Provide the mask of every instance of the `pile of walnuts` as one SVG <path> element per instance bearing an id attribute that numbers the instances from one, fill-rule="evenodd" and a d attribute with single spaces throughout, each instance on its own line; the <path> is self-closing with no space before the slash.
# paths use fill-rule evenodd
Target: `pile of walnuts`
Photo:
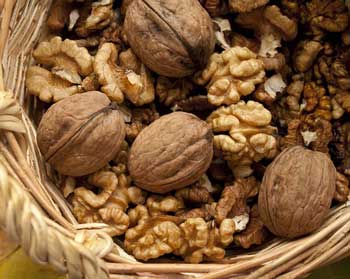
<path id="1" fill-rule="evenodd" d="M 54 0 L 47 21 L 49 35 L 32 51 L 36 64 L 27 69 L 26 91 L 49 105 L 38 127 L 38 146 L 46 161 L 58 172 L 63 194 L 70 204 L 74 215 L 80 223 L 104 223 L 108 225 L 104 229 L 109 235 L 123 238 L 125 250 L 138 259 L 145 261 L 169 254 L 180 257 L 188 263 L 223 260 L 227 249 L 238 247 L 246 249 L 263 243 L 282 230 L 273 226 L 289 226 L 280 236 L 301 235 L 306 232 L 283 220 L 294 202 L 288 198 L 299 193 L 309 209 L 320 190 L 320 204 L 327 208 L 333 203 L 346 202 L 350 197 L 349 183 L 350 171 L 350 38 L 349 11 L 342 0 L 275 1 L 209 0 L 122 0 Z M 315 180 L 298 180 L 298 170 L 307 178 L 308 165 L 315 174 L 324 175 L 330 186 Z M 288 166 L 295 177 L 280 178 L 273 168 L 290 177 L 280 160 L 288 155 Z M 313 202 L 300 182 L 311 184 Z M 294 148 L 300 146 L 321 154 L 316 155 Z M 288 180 L 295 188 L 277 188 Z M 323 219 L 311 214 L 315 219 L 315 229 Z M 283 212 L 273 208 L 282 200 Z M 283 195 L 281 200 L 272 195 Z M 329 187 L 324 192 L 320 187 Z"/>

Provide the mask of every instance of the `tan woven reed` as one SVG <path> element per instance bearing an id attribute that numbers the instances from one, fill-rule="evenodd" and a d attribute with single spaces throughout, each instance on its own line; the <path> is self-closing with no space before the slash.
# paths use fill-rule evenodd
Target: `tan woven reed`
<path id="1" fill-rule="evenodd" d="M 301 278 L 317 268 L 350 256 L 350 202 L 332 210 L 322 227 L 316 232 L 304 238 L 292 241 L 276 239 L 261 250 L 229 257 L 221 262 L 210 264 L 160 264 L 155 263 L 145 264 L 139 263 L 117 246 L 110 237 L 99 231 L 105 224 L 89 224 L 79 225 L 72 214 L 66 202 L 53 183 L 37 148 L 35 129 L 30 118 L 37 105 L 34 99 L 26 94 L 24 86 L 25 71 L 31 62 L 31 52 L 41 35 L 51 0 L 0 0 L 0 56 L 2 62 L 0 70 L 0 228 L 4 229 L 14 240 L 18 242 L 33 260 L 42 264 L 49 264 L 59 272 L 67 274 L 69 278 L 199 278 L 203 279 L 226 278 L 245 278 L 249 279 L 260 278 Z M 12 92 L 18 104 L 11 107 L 4 105 L 1 100 L 5 90 Z M 20 110 L 21 116 L 15 113 Z"/>

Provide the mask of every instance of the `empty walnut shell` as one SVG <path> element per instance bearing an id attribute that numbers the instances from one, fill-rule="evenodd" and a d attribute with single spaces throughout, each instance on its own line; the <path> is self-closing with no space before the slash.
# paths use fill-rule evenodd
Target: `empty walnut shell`
<path id="1" fill-rule="evenodd" d="M 171 77 L 183 77 L 192 74 L 196 69 L 204 67 L 214 49 L 215 43 L 215 39 L 212 22 L 209 15 L 197 0 L 134 0 L 127 9 L 124 26 L 129 44 L 135 53 L 145 65 L 158 74 Z"/>
<path id="2" fill-rule="evenodd" d="M 41 152 L 46 160 L 61 174 L 72 176 L 83 176 L 94 172 L 101 168 L 113 158 L 119 150 L 125 136 L 125 126 L 122 115 L 115 109 L 106 95 L 95 91 L 70 96 L 52 105 L 44 115 L 39 125 L 38 130 L 37 141 Z"/>
<path id="3" fill-rule="evenodd" d="M 286 149 L 269 165 L 265 172 L 262 184 L 260 189 L 258 203 L 261 219 L 269 230 L 278 236 L 290 238 L 298 237 L 310 233 L 316 229 L 321 225 L 329 210 L 335 189 L 336 181 L 336 170 L 332 162 L 327 155 L 323 153 L 306 149 L 300 146 L 295 146 Z"/>
<path id="4" fill-rule="evenodd" d="M 140 187 L 147 190 L 158 193 L 163 193 L 184 187 L 196 181 L 203 175 L 209 166 L 213 155 L 213 135 L 211 130 L 208 125 L 193 114 L 182 112 L 176 112 L 163 116 L 141 131 L 135 140 L 130 151 L 128 166 L 130 174 L 136 184 Z"/>

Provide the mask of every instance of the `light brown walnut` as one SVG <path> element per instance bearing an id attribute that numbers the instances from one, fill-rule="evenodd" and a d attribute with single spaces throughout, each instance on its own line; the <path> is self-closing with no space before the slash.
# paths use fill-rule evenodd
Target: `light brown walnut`
<path id="1" fill-rule="evenodd" d="M 37 140 L 39 148 L 45 159 L 49 163 L 61 174 L 72 176 L 83 176 L 94 172 L 106 165 L 118 153 L 125 136 L 125 126 L 123 118 L 120 112 L 116 110 L 107 97 L 100 92 L 92 91 L 67 97 L 51 106 L 42 118 L 37 131 Z"/>
<path id="2" fill-rule="evenodd" d="M 318 228 L 323 222 L 329 211 L 336 187 L 336 170 L 330 158 L 325 154 L 320 152 L 308 150 L 299 146 L 295 146 L 284 150 L 267 168 L 260 188 L 258 201 L 259 213 L 264 224 L 271 232 L 278 236 L 292 238 L 304 235 L 310 233 Z"/>
<path id="3" fill-rule="evenodd" d="M 192 114 L 181 112 L 173 112 L 158 119 L 141 131 L 133 143 L 131 147 L 128 165 L 129 172 L 135 183 L 140 187 L 153 192 L 160 193 L 164 193 L 190 185 L 199 179 L 208 168 L 213 155 L 212 141 L 213 137 L 212 132 L 207 124 Z"/>

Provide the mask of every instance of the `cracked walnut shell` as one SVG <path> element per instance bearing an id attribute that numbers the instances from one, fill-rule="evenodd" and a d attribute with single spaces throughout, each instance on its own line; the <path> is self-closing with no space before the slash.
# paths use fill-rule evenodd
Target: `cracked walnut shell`
<path id="1" fill-rule="evenodd" d="M 163 116 L 141 131 L 134 141 L 130 151 L 128 166 L 130 174 L 136 184 L 140 187 L 149 191 L 159 193 L 163 193 L 184 187 L 195 182 L 202 176 L 209 166 L 213 155 L 213 136 L 211 130 L 207 124 L 192 114 L 183 112 L 176 112 Z"/>
<path id="2" fill-rule="evenodd" d="M 81 176 L 92 173 L 103 167 L 107 163 L 114 158 L 123 142 L 125 135 L 125 126 L 122 115 L 114 109 L 109 100 L 104 94 L 96 91 L 92 91 L 68 97 L 50 107 L 43 117 L 39 125 L 37 139 L 38 145 L 45 159 L 61 174 L 72 176 Z"/>
<path id="3" fill-rule="evenodd" d="M 156 0 L 134 0 L 129 6 L 127 10 L 124 25 L 128 41 L 131 47 L 136 54 L 145 65 L 158 74 L 171 77 L 182 77 L 190 75 L 199 68 L 204 67 L 215 46 L 215 39 L 212 21 L 207 13 L 197 0 L 170 0 L 166 1 Z"/>
<path id="4" fill-rule="evenodd" d="M 264 224 L 271 232 L 278 236 L 290 238 L 298 237 L 309 233 L 315 230 L 321 225 L 329 211 L 331 203 L 336 187 L 336 170 L 332 162 L 328 156 L 322 153 L 315 151 L 311 151 L 299 146 L 285 149 L 266 169 L 260 189 L 258 201 L 259 213 Z"/>

